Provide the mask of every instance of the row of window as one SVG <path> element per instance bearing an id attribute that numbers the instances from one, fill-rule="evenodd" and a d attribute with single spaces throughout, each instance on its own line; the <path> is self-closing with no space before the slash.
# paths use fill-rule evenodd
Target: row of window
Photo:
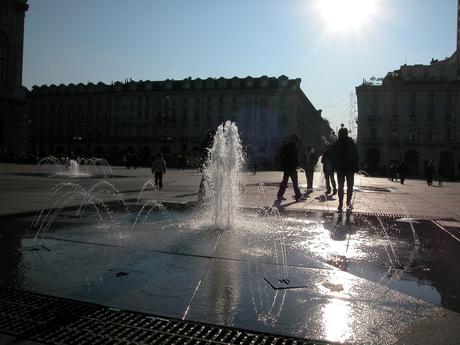
<path id="1" fill-rule="evenodd" d="M 437 130 L 430 127 L 423 129 L 422 128 L 410 130 L 406 138 L 406 142 L 410 143 L 421 142 L 422 139 L 426 143 L 432 143 L 435 138 L 434 133 L 436 132 L 436 142 L 442 141 L 441 142 L 453 140 L 453 130 L 450 128 L 446 128 L 442 130 Z M 399 142 L 399 131 L 395 128 L 391 133 L 390 142 Z M 369 138 L 372 140 L 378 140 L 378 128 L 372 127 L 374 128 L 370 128 L 370 134 Z"/>
<path id="2" fill-rule="evenodd" d="M 393 104 L 399 104 L 401 94 L 408 96 L 409 101 L 412 103 L 419 101 L 423 101 L 430 104 L 434 104 L 435 100 L 442 101 L 448 104 L 450 104 L 452 101 L 454 91 L 450 90 L 445 91 L 400 91 L 402 92 L 396 91 L 393 94 Z M 375 90 L 371 92 L 369 100 L 373 103 L 377 103 L 379 100 L 379 92 Z M 387 96 L 384 93 L 384 100 Z"/>
<path id="3" fill-rule="evenodd" d="M 203 117 L 206 119 L 217 118 L 227 118 L 236 119 L 240 118 L 249 121 L 255 120 L 263 122 L 268 122 L 268 113 L 264 109 L 257 113 L 248 109 L 240 111 L 227 109 L 219 112 L 210 110 L 203 112 L 198 109 L 180 112 L 180 114 L 174 109 L 155 111 L 147 108 L 145 109 L 138 109 L 137 114 L 137 119 L 174 118 L 181 116 L 182 121 L 191 120 L 198 121 Z M 110 112 L 86 112 L 78 111 L 67 114 L 63 112 L 47 112 L 42 110 L 41 112 L 33 112 L 31 117 L 36 117 L 37 121 L 42 122 L 59 120 L 63 121 L 74 120 L 90 120 L 94 121 L 101 120 L 109 120 L 113 118 Z M 128 119 L 133 120 L 136 116 L 134 109 L 121 111 L 117 109 L 114 113 L 113 119 Z M 287 117 L 287 112 L 285 108 L 277 113 L 278 117 Z"/>
<path id="4" fill-rule="evenodd" d="M 126 107 L 135 108 L 136 104 L 141 107 L 146 106 L 169 107 L 175 107 L 180 103 L 183 107 L 204 106 L 214 104 L 252 105 L 253 104 L 268 107 L 269 103 L 272 105 L 285 105 L 287 101 L 286 97 L 278 97 L 270 100 L 265 96 L 260 96 L 250 97 L 246 96 L 240 97 L 212 97 L 178 98 L 171 96 L 160 97 L 154 96 L 153 97 L 141 96 L 136 99 L 132 97 L 127 97 L 105 98 L 101 97 L 95 98 L 64 98 L 58 101 L 44 101 L 39 105 L 33 105 L 33 107 L 39 107 L 52 109 L 57 108 L 64 108 L 68 106 L 76 106 L 92 108 L 93 107 Z"/>
<path id="5" fill-rule="evenodd" d="M 9 15 L 9 3 L 6 1 L 0 1 L 0 17 L 8 17 Z"/>
<path id="6" fill-rule="evenodd" d="M 67 131 L 63 131 L 60 127 L 48 128 L 44 130 L 38 131 L 34 138 L 34 140 L 38 142 L 42 141 L 59 142 L 68 142 L 74 144 L 85 142 L 99 142 L 111 138 L 121 138 L 146 139 L 155 137 L 160 133 L 165 134 L 164 128 L 144 126 L 125 126 L 119 125 L 112 128 L 107 128 L 103 129 L 99 128 L 85 128 L 77 127 Z M 242 133 L 250 134 L 252 139 L 256 134 L 262 135 L 264 138 L 268 135 L 266 126 L 260 126 L 256 129 L 249 123 L 239 127 Z M 177 137 L 178 133 L 175 126 L 172 131 L 165 132 Z M 194 131 L 195 134 L 199 132 L 202 128 L 198 126 Z M 261 140 L 265 142 L 267 140 Z M 203 127 L 210 128 L 205 126 Z"/>

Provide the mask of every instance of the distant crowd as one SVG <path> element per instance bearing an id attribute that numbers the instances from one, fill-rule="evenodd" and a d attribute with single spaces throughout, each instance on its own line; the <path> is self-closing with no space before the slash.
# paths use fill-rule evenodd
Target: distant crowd
<path id="1" fill-rule="evenodd" d="M 436 163 L 430 160 L 425 162 L 423 170 L 419 171 L 405 161 L 393 161 L 388 164 L 377 167 L 372 167 L 365 165 L 360 165 L 360 169 L 372 176 L 386 177 L 392 181 L 397 181 L 403 183 L 406 177 L 415 178 L 425 178 L 429 186 L 433 185 L 433 179 L 438 180 L 438 184 L 442 185 L 442 181 L 449 180 L 454 180 L 457 176 L 460 177 L 460 160 L 456 167 L 450 165 L 448 166 L 440 162 Z M 124 166 L 129 169 L 137 169 L 137 167 L 150 167 L 157 155 L 139 155 L 135 152 L 127 152 L 127 153 L 116 155 L 104 156 L 111 165 L 119 165 Z M 162 153 L 163 158 L 168 165 L 173 168 L 186 169 L 200 169 L 202 156 L 201 152 L 195 153 L 191 153 L 179 152 L 174 154 Z M 31 152 L 23 151 L 17 152 L 9 151 L 4 148 L 0 148 L 0 162 L 5 163 L 28 164 L 36 164 L 43 158 L 49 156 L 44 152 Z M 318 163 L 318 157 L 323 156 L 327 156 L 327 146 L 324 142 L 321 149 L 317 149 L 311 146 L 306 147 L 307 154 L 305 158 L 305 171 L 308 171 L 307 182 L 311 187 L 311 183 L 313 167 Z M 254 175 L 260 170 L 273 170 L 280 163 L 279 158 L 276 164 L 268 162 L 264 159 L 258 158 L 251 154 L 247 154 L 247 169 L 251 171 Z M 67 157 L 75 159 L 75 155 L 72 153 L 68 154 L 55 155 L 59 159 Z M 81 154 L 78 157 L 82 157 L 91 156 Z"/>

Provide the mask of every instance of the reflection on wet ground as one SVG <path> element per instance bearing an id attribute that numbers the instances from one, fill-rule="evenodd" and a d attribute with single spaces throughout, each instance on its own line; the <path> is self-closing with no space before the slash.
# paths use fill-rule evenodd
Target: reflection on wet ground
<path id="1" fill-rule="evenodd" d="M 100 223 L 97 215 L 88 211 L 77 214 L 66 210 L 55 219 L 42 242 L 34 241 L 35 231 L 30 228 L 34 218 L 0 220 L 0 281 L 2 285 L 130 309 L 146 311 L 160 315 L 318 339 L 365 342 L 371 335 L 382 342 L 391 342 L 393 335 L 409 324 L 432 313 L 435 304 L 460 313 L 459 259 L 456 254 L 460 250 L 459 231 L 456 221 L 380 217 L 356 214 L 321 213 L 307 216 L 274 215 L 260 212 L 246 213 L 238 220 L 236 229 L 214 229 L 202 215 L 172 211 L 154 212 L 141 219 L 129 214 L 113 213 L 117 226 Z M 291 284 L 278 289 L 266 282 L 287 278 Z"/>

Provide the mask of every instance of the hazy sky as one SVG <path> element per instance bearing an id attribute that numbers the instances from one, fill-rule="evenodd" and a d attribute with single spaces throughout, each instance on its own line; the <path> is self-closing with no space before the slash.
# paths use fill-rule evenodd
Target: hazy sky
<path id="1" fill-rule="evenodd" d="M 23 80 L 26 88 L 34 85 L 87 82 L 109 82 L 131 78 L 135 80 L 153 80 L 218 77 L 275 76 L 286 75 L 291 78 L 301 77 L 301 88 L 317 109 L 323 109 L 323 116 L 329 120 L 334 128 L 341 122 L 348 124 L 350 110 L 350 95 L 364 78 L 381 77 L 404 64 L 430 63 L 431 58 L 444 58 L 455 52 L 457 0 L 129 0 L 29 0 L 30 10 L 26 13 Z"/>

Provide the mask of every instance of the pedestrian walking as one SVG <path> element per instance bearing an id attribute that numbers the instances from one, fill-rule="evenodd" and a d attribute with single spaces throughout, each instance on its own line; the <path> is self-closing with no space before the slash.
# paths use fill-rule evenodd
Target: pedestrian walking
<path id="1" fill-rule="evenodd" d="M 312 146 L 307 146 L 307 148 L 305 154 L 305 172 L 307 183 L 307 193 L 311 193 L 313 190 L 313 182 L 314 172 L 316 165 L 318 161 L 318 156 L 315 150 Z"/>
<path id="2" fill-rule="evenodd" d="M 298 161 L 298 146 L 300 139 L 299 135 L 293 134 L 289 143 L 284 144 L 281 148 L 279 153 L 280 165 L 283 171 L 283 177 L 278 190 L 277 197 L 278 201 L 287 200 L 283 197 L 285 192 L 289 178 L 291 178 L 292 183 L 295 195 L 294 196 L 295 200 L 298 201 L 303 197 L 299 189 L 298 184 L 298 177 L 297 173 Z"/>
<path id="3" fill-rule="evenodd" d="M 351 203 L 352 199 L 354 182 L 354 173 L 358 171 L 359 156 L 356 146 L 353 140 L 348 137 L 348 132 L 347 128 L 343 127 L 338 132 L 338 140 L 332 145 L 331 152 L 334 166 L 337 172 L 338 196 L 338 211 L 342 212 L 343 205 L 344 189 L 345 179 L 347 184 L 347 193 L 346 204 L 349 211 L 353 208 Z"/>
<path id="4" fill-rule="evenodd" d="M 446 170 L 443 164 L 441 163 L 439 163 L 438 168 L 438 178 L 439 182 L 438 184 L 441 188 L 443 185 L 444 176 L 446 171 Z"/>
<path id="5" fill-rule="evenodd" d="M 389 180 L 394 181 L 396 180 L 397 182 L 397 167 L 395 163 L 393 161 L 390 165 L 389 172 Z"/>
<path id="6" fill-rule="evenodd" d="M 401 161 L 397 169 L 398 175 L 399 175 L 400 183 L 403 184 L 406 178 L 407 170 L 408 172 L 408 167 L 404 160 L 402 161 Z"/>
<path id="7" fill-rule="evenodd" d="M 154 175 L 155 186 L 161 190 L 163 186 L 163 182 L 162 182 L 164 174 L 166 173 L 166 163 L 161 153 L 158 153 L 156 157 L 153 161 L 151 170 Z"/>
<path id="8" fill-rule="evenodd" d="M 426 181 L 428 186 L 432 186 L 433 181 L 433 177 L 434 169 L 432 161 L 430 161 L 432 160 L 428 161 L 425 167 L 425 175 Z"/>
<path id="9" fill-rule="evenodd" d="M 331 192 L 331 184 L 332 186 L 334 196 L 337 192 L 336 185 L 334 177 L 334 169 L 332 156 L 331 151 L 332 145 L 328 143 L 326 146 L 326 149 L 322 156 L 321 161 L 321 162 L 323 166 L 323 171 L 325 179 L 326 185 L 326 194 L 330 194 Z"/>
<path id="10" fill-rule="evenodd" d="M 258 168 L 257 160 L 254 158 L 252 166 L 252 175 L 256 175 L 257 173 L 257 166 Z"/>

